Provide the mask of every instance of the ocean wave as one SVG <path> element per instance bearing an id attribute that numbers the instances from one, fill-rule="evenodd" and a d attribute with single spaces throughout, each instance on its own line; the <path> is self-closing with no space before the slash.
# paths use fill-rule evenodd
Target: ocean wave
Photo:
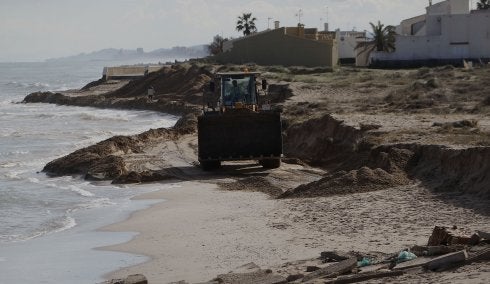
<path id="1" fill-rule="evenodd" d="M 27 241 L 36 238 L 44 236 L 49 234 L 61 232 L 67 230 L 76 226 L 77 225 L 76 221 L 73 217 L 69 216 L 61 216 L 63 217 L 56 218 L 41 224 L 40 228 L 28 234 L 23 235 L 19 234 L 5 235 L 0 235 L 0 242 L 16 242 Z"/>
<path id="2" fill-rule="evenodd" d="M 48 83 L 40 82 L 25 82 L 9 81 L 11 82 L 7 82 L 5 85 L 9 86 L 27 88 L 48 88 L 52 86 Z"/>
<path id="3" fill-rule="evenodd" d="M 10 156 L 14 156 L 25 155 L 30 153 L 31 152 L 27 151 L 15 150 L 17 151 L 2 152 L 4 153 L 0 152 L 0 156 L 5 156 L 3 157 Z"/>
<path id="4" fill-rule="evenodd" d="M 21 164 L 18 162 L 2 162 L 4 163 L 0 163 L 0 168 L 11 168 L 19 166 Z"/>
<path id="5" fill-rule="evenodd" d="M 130 120 L 129 119 L 128 117 L 119 116 L 99 115 L 88 113 L 81 113 L 77 115 L 81 120 L 92 121 L 122 121 L 126 122 Z"/>
<path id="6" fill-rule="evenodd" d="M 54 183 L 46 183 L 42 185 L 44 185 L 52 188 L 56 188 L 64 190 L 69 190 L 83 197 L 93 197 L 94 195 L 93 193 L 83 189 L 74 185 L 65 186 L 56 184 Z"/>
<path id="7" fill-rule="evenodd" d="M 52 118 L 57 116 L 53 114 L 49 114 L 44 113 L 36 115 L 36 118 Z"/>
<path id="8" fill-rule="evenodd" d="M 31 168 L 36 168 L 36 169 L 43 166 L 46 162 L 45 160 L 39 159 L 35 159 L 31 160 L 15 161 L 10 161 L 0 162 L 0 168 L 12 168 L 16 167 Z"/>
<path id="9" fill-rule="evenodd" d="M 2 100 L 4 101 L 0 101 L 0 106 L 6 106 L 10 105 L 14 103 L 12 100 Z"/>
<path id="10" fill-rule="evenodd" d="M 71 213 L 75 212 L 79 210 L 85 210 L 99 208 L 116 205 L 118 203 L 116 203 L 112 201 L 108 198 L 98 198 L 86 203 L 82 203 L 73 208 L 70 209 L 66 212 Z"/>
<path id="11" fill-rule="evenodd" d="M 25 237 L 21 235 L 0 235 L 0 243 L 6 243 L 10 242 L 21 241 L 25 239 Z"/>
<path id="12" fill-rule="evenodd" d="M 40 183 L 39 179 L 31 177 L 27 179 L 29 180 L 28 181 L 32 183 L 36 183 L 36 184 Z"/>
<path id="13" fill-rule="evenodd" d="M 92 197 L 95 195 L 92 192 L 88 191 L 74 185 L 71 185 L 67 187 L 67 188 L 83 197 Z M 62 188 L 64 189 L 65 188 L 61 187 Z"/>
<path id="14" fill-rule="evenodd" d="M 23 240 L 27 240 L 32 239 L 46 235 L 50 234 L 55 233 L 61 232 L 74 227 L 77 225 L 76 221 L 73 217 L 69 216 L 63 216 L 51 220 L 42 224 L 40 229 L 27 236 L 25 236 Z"/>
<path id="15" fill-rule="evenodd" d="M 3 176 L 7 179 L 12 181 L 13 180 L 22 180 L 23 178 L 19 176 L 20 172 L 12 171 L 13 172 L 8 172 L 3 174 Z"/>
<path id="16" fill-rule="evenodd" d="M 28 181 L 35 184 L 40 184 L 48 187 L 57 189 L 68 190 L 73 192 L 83 197 L 91 197 L 96 196 L 91 192 L 89 191 L 79 187 L 75 185 L 68 185 L 68 186 L 51 182 L 46 182 L 48 183 L 39 180 L 39 179 L 30 177 L 32 178 L 28 178 Z"/>

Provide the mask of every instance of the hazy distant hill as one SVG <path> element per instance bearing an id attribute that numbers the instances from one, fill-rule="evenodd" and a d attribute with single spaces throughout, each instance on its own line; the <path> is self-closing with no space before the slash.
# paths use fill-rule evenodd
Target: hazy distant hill
<path id="1" fill-rule="evenodd" d="M 65 57 L 48 59 L 45 61 L 119 61 L 139 59 L 161 59 L 163 61 L 174 58 L 177 59 L 198 58 L 207 56 L 209 54 L 205 45 L 196 45 L 198 46 L 186 47 L 181 47 L 163 48 L 147 52 L 140 48 L 134 50 L 109 48 L 89 53 L 79 53 L 81 54 Z"/>

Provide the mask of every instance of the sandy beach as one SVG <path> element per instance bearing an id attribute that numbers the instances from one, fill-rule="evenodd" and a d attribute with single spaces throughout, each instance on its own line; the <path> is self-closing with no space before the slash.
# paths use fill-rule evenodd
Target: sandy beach
<path id="1" fill-rule="evenodd" d="M 285 275 L 303 271 L 308 264 L 317 263 L 320 252 L 334 250 L 389 254 L 403 248 L 426 243 L 434 224 L 445 224 L 490 230 L 488 215 L 475 213 L 475 209 L 488 213 L 488 202 L 469 198 L 463 201 L 458 198 L 444 200 L 417 186 L 354 195 L 304 200 L 274 200 L 261 193 L 220 191 L 214 184 L 198 182 L 182 182 L 172 188 L 139 196 L 142 199 L 165 199 L 166 201 L 136 213 L 126 221 L 106 227 L 102 230 L 122 232 L 135 231 L 141 233 L 128 243 L 102 248 L 150 256 L 152 261 L 132 267 L 125 268 L 110 274 L 108 278 L 123 278 L 129 274 L 143 273 L 151 283 L 166 283 L 183 280 L 195 283 L 213 279 L 217 275 L 231 271 L 240 266 L 253 262 L 262 268 L 272 268 L 274 272 Z M 477 283 L 490 277 L 489 263 L 472 273 Z M 459 204 L 448 205 L 452 201 Z"/>
<path id="2" fill-rule="evenodd" d="M 470 71 L 451 67 L 411 70 L 362 70 L 343 68 L 332 73 L 312 70 L 258 67 L 270 81 L 268 97 L 283 109 L 284 159 L 279 169 L 264 169 L 255 162 L 226 162 L 218 171 L 204 172 L 198 167 L 196 130 L 199 93 L 214 71 L 232 67 L 184 64 L 168 68 L 102 96 L 94 93 L 104 86 L 93 85 L 82 93 L 67 92 L 62 94 L 39 93 L 29 96 L 25 101 L 145 109 L 185 113 L 172 129 L 154 129 L 138 135 L 111 138 L 48 163 L 43 170 L 52 175 L 79 174 L 90 180 L 110 180 L 114 183 L 137 183 L 172 184 L 171 188 L 139 196 L 139 199 L 166 200 L 147 209 L 135 213 L 126 221 L 103 228 L 109 231 L 139 233 L 131 242 L 103 248 L 147 256 L 152 260 L 133 267 L 126 267 L 107 275 L 107 279 L 123 278 L 131 274 L 144 274 L 151 283 L 168 283 L 183 280 L 193 283 L 208 281 L 246 264 L 257 266 L 283 278 L 306 274 L 307 266 L 326 267 L 318 258 L 323 251 L 341 251 L 361 259 L 365 256 L 381 260 L 417 245 L 426 245 L 435 225 L 461 229 L 466 237 L 478 230 L 490 232 L 489 189 L 490 177 L 487 173 L 490 168 L 489 103 L 485 90 L 467 92 L 467 88 L 488 88 L 483 82 L 490 69 L 483 68 Z M 489 262 L 481 262 L 438 273 L 428 272 L 419 267 L 400 276 L 386 277 L 374 283 L 398 282 L 439 283 L 484 283 L 490 277 Z M 152 100 L 133 94 L 146 89 L 149 80 L 158 91 Z M 165 93 L 167 89 L 178 89 L 184 81 L 183 93 Z M 474 248 L 468 247 L 470 253 L 475 254 Z"/>
<path id="3" fill-rule="evenodd" d="M 309 238 L 307 232 L 300 233 L 293 229 L 282 229 L 286 224 L 274 221 L 273 214 L 280 211 L 280 204 L 261 193 L 219 191 L 215 185 L 195 182 L 185 182 L 174 188 L 141 196 L 138 198 L 154 198 L 167 200 L 147 210 L 141 211 L 135 214 L 127 221 L 104 228 L 113 231 L 137 231 L 142 233 L 129 243 L 109 247 L 109 249 L 134 253 L 142 253 L 151 257 L 153 261 L 129 268 L 125 268 L 113 274 L 108 278 L 117 278 L 136 273 L 143 273 L 151 283 L 165 283 L 173 281 L 185 280 L 195 282 L 210 280 L 217 275 L 231 270 L 246 263 L 253 262 L 261 266 L 279 265 L 284 262 L 300 259 L 315 257 L 318 249 L 307 246 L 305 240 Z"/>

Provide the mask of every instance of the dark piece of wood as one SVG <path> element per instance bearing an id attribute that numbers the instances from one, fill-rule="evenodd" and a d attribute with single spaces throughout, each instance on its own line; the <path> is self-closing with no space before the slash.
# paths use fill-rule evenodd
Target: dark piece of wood
<path id="1" fill-rule="evenodd" d="M 478 231 L 476 231 L 479 236 L 484 239 L 490 240 L 490 233 L 477 230 Z"/>
<path id="2" fill-rule="evenodd" d="M 447 246 L 443 245 L 433 246 L 416 246 L 418 245 L 411 247 L 411 252 L 412 252 L 418 256 L 436 256 L 454 252 L 459 251 L 464 249 L 464 245 L 457 245 Z"/>
<path id="3" fill-rule="evenodd" d="M 220 275 L 214 280 L 220 283 L 227 284 L 239 283 L 248 284 L 280 284 L 287 283 L 286 277 L 281 276 L 273 274 L 270 270 L 256 270 L 258 271 L 243 273 L 232 273 L 224 274 Z"/>
<path id="4" fill-rule="evenodd" d="M 355 283 L 364 281 L 372 279 L 376 279 L 388 277 L 392 277 L 399 276 L 404 274 L 404 271 L 381 271 L 383 272 L 378 272 L 366 273 L 351 275 L 339 277 L 337 279 L 325 282 L 325 283 L 340 284 Z"/>
<path id="5" fill-rule="evenodd" d="M 466 250 L 462 250 L 457 252 L 444 255 L 437 257 L 433 259 L 429 262 L 427 264 L 427 268 L 430 270 L 435 270 L 442 269 L 446 267 L 451 266 L 457 263 L 461 263 L 465 262 L 468 257 Z"/>
<path id="6" fill-rule="evenodd" d="M 467 259 L 465 263 L 469 264 L 469 263 L 481 261 L 490 261 L 490 248 L 485 248 L 487 249 L 484 249 L 475 253 L 475 255 L 473 255 Z"/>
<path id="7" fill-rule="evenodd" d="M 356 257 L 341 261 L 320 269 L 309 274 L 304 277 L 302 281 L 305 282 L 316 278 L 325 277 L 330 277 L 340 275 L 350 271 L 354 268 L 357 267 L 357 259 Z"/>

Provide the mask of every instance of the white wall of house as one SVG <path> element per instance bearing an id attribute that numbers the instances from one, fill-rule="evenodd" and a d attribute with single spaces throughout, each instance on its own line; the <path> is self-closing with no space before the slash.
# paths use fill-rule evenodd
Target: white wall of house
<path id="1" fill-rule="evenodd" d="M 366 32 L 350 31 L 338 31 L 336 37 L 338 39 L 339 55 L 339 59 L 350 58 L 355 58 L 357 53 L 355 49 L 359 42 L 363 42 L 366 41 Z"/>
<path id="2" fill-rule="evenodd" d="M 427 7 L 426 9 L 427 11 L 427 15 L 439 15 L 460 14 L 466 14 L 470 13 L 469 0 L 447 0 Z"/>
<path id="3" fill-rule="evenodd" d="M 396 51 L 392 53 L 378 52 L 372 54 L 372 60 L 418 60 L 441 59 L 490 58 L 490 10 L 482 11 L 474 11 L 468 14 L 469 5 L 465 6 L 464 3 L 468 4 L 468 0 L 449 0 L 442 3 L 445 5 L 440 5 L 426 17 L 426 33 L 422 36 L 418 36 L 400 35 L 396 36 Z M 457 6 L 449 6 L 451 11 L 467 11 L 466 13 L 456 14 L 452 13 L 440 14 L 435 13 L 434 11 L 441 11 L 448 8 L 447 4 L 453 4 Z"/>
<path id="4" fill-rule="evenodd" d="M 426 14 L 418 16 L 408 19 L 402 21 L 399 26 L 396 27 L 396 33 L 400 35 L 413 35 L 413 30 L 412 26 L 417 24 L 418 23 L 425 23 L 426 18 Z"/>

